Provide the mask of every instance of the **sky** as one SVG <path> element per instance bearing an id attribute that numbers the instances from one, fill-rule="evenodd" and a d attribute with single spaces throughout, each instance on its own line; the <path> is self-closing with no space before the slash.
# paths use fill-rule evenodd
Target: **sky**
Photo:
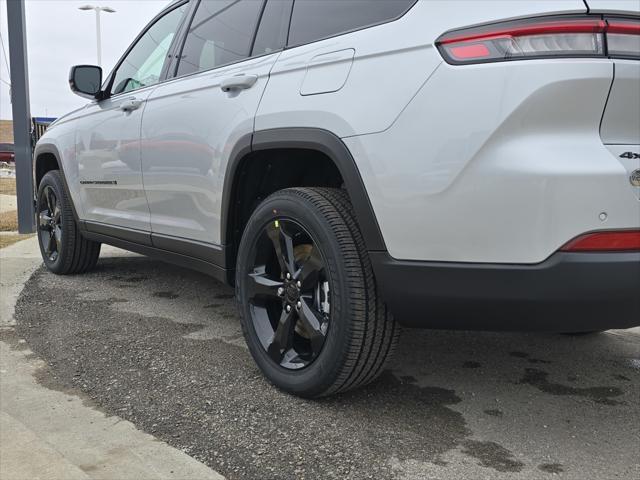
<path id="1" fill-rule="evenodd" d="M 71 66 L 78 64 L 97 64 L 95 13 L 91 11 L 81 11 L 77 7 L 88 4 L 113 7 L 117 13 L 101 13 L 103 70 L 105 77 L 133 40 L 149 21 L 167 4 L 170 0 L 25 0 L 26 9 L 27 46 L 29 61 L 30 95 L 32 116 L 58 117 L 85 104 L 87 100 L 73 94 L 68 87 L 68 75 Z M 8 84 L 10 80 L 7 68 L 8 60 L 0 47 L 0 119 L 12 119 Z M 0 0 L 0 33 L 7 56 L 9 55 L 7 16 L 6 8 L 8 0 Z"/>

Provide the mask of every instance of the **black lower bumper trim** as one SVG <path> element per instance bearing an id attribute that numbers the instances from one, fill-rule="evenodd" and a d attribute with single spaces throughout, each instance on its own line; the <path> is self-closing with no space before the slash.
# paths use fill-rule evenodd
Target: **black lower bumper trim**
<path id="1" fill-rule="evenodd" d="M 478 264 L 400 261 L 393 259 L 387 253 L 370 252 L 380 292 L 391 311 L 402 325 L 412 327 L 447 329 L 579 332 L 640 326 L 640 253 L 556 253 L 544 262 L 534 265 Z"/>

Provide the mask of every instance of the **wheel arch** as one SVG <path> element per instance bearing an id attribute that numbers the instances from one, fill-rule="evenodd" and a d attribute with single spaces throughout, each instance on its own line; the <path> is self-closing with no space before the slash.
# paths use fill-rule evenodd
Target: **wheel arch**
<path id="1" fill-rule="evenodd" d="M 34 169 L 33 173 L 34 177 L 34 195 L 37 196 L 38 188 L 43 177 L 50 171 L 59 169 L 62 180 L 63 186 L 71 204 L 72 211 L 79 228 L 83 230 L 83 225 L 81 221 L 72 198 L 63 166 L 60 153 L 55 145 L 50 143 L 37 143 L 34 153 Z"/>
<path id="2" fill-rule="evenodd" d="M 221 239 L 226 251 L 226 267 L 230 273 L 228 281 L 232 282 L 237 252 L 237 237 L 242 234 L 245 225 L 239 225 L 236 216 L 242 183 L 243 167 L 249 161 L 264 153 L 283 150 L 290 151 L 313 152 L 330 162 L 339 174 L 353 206 L 368 251 L 386 251 L 384 241 L 365 187 L 354 159 L 346 146 L 339 137 L 326 130 L 311 128 L 278 128 L 254 132 L 244 136 L 238 141 L 229 158 L 225 174 L 221 210 Z M 288 187 L 309 185 L 285 185 Z"/>

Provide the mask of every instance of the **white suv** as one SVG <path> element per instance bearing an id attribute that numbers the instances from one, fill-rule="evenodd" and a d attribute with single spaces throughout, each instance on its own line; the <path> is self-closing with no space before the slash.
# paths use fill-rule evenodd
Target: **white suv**
<path id="1" fill-rule="evenodd" d="M 193 268 L 235 285 L 242 324 L 251 353 L 266 376 L 281 389 L 311 398 L 365 385 L 381 373 L 393 352 L 400 325 L 415 327 L 583 332 L 640 325 L 640 13 L 637 1 L 587 0 L 528 1 L 326 0 L 178 0 L 169 6 L 141 33 L 104 82 L 99 67 L 79 66 L 71 69 L 70 88 L 92 100 L 86 106 L 58 120 L 39 141 L 35 155 L 39 236 L 45 264 L 55 274 L 81 273 L 95 266 L 103 242 Z"/>

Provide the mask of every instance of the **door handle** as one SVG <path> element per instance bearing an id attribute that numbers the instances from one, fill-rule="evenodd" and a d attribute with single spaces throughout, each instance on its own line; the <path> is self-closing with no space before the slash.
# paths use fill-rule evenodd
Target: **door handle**
<path id="1" fill-rule="evenodd" d="M 119 107 L 119 109 L 125 112 L 130 112 L 138 109 L 142 106 L 143 102 L 142 100 L 138 100 L 138 99 L 133 98 L 131 99 L 125 100 Z"/>
<path id="2" fill-rule="evenodd" d="M 251 88 L 258 80 L 258 75 L 246 75 L 242 74 L 238 75 L 224 79 L 221 84 L 220 87 L 223 92 L 230 92 L 234 90 L 243 90 Z"/>

